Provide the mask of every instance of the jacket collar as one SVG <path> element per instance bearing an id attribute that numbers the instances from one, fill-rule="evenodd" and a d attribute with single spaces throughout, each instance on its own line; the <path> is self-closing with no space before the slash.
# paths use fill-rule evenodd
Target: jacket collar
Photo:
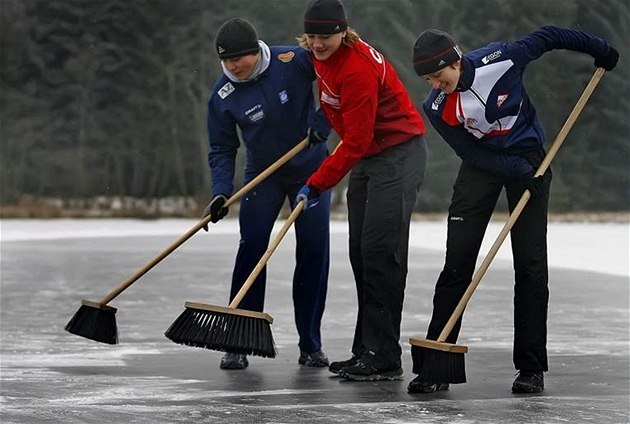
<path id="1" fill-rule="evenodd" d="M 471 60 L 464 55 L 461 60 L 462 61 L 463 71 L 460 76 L 456 90 L 459 91 L 466 91 L 471 88 L 473 82 L 475 77 L 475 68 Z"/>

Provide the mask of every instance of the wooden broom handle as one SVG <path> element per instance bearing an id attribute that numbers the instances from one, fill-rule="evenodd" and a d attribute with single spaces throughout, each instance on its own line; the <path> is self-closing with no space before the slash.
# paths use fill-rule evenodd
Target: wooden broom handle
<path id="1" fill-rule="evenodd" d="M 208 215 L 170 245 L 163 250 L 154 258 L 148 262 L 134 274 L 124 281 L 119 284 L 116 288 L 99 301 L 99 304 L 104 305 L 110 302 L 121 293 L 186 241 L 206 225 L 210 222 L 212 216 Z M 225 206 L 230 206 L 292 158 L 308 145 L 308 138 L 305 138 L 289 151 L 272 164 L 234 194 L 226 201 Z"/>
<path id="2" fill-rule="evenodd" d="M 236 308 L 240 303 L 253 283 L 267 263 L 271 256 L 275 251 L 287 232 L 304 208 L 305 201 L 301 200 L 296 206 L 280 230 L 278 234 L 271 243 L 245 282 L 227 308 Z"/>
<path id="3" fill-rule="evenodd" d="M 484 259 L 444 328 L 437 339 L 438 342 L 444 342 L 447 338 L 458 320 L 461 316 L 467 304 L 478 285 L 505 239 L 526 205 L 531 195 L 529 191 L 525 190 L 514 210 L 510 215 L 506 223 Z M 549 150 L 535 174 L 535 177 L 545 173 L 567 135 L 605 72 L 604 68 L 597 68 L 595 72 Z"/>

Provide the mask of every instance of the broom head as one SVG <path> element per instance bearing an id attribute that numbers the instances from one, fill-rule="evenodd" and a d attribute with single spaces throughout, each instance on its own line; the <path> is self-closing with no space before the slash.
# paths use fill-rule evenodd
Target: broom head
<path id="1" fill-rule="evenodd" d="M 465 365 L 465 354 L 469 351 L 466 346 L 424 339 L 415 338 L 411 337 L 409 341 L 412 346 L 411 351 L 413 363 L 413 372 L 419 376 L 421 380 L 425 381 L 432 384 L 439 383 L 446 383 L 457 384 L 466 382 Z"/>
<path id="2" fill-rule="evenodd" d="M 65 330 L 69 332 L 101 343 L 114 344 L 118 344 L 118 338 L 116 320 L 115 316 L 116 308 L 88 300 L 82 300 L 82 305 L 66 325 Z"/>
<path id="3" fill-rule="evenodd" d="M 240 309 L 190 302 L 186 302 L 184 311 L 172 324 L 165 333 L 166 337 L 176 343 L 191 346 L 226 352 L 237 353 L 273 358 L 277 355 L 270 325 L 273 323 L 273 319 L 269 314 Z"/>

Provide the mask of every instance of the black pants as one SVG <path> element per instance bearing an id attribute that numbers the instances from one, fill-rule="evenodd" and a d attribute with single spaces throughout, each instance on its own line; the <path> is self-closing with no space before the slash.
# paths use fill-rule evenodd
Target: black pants
<path id="1" fill-rule="evenodd" d="M 472 278 L 483 237 L 501 191 L 505 187 L 510 212 L 515 208 L 525 188 L 523 181 L 504 181 L 489 173 L 463 163 L 456 180 L 448 218 L 447 250 L 445 265 L 437 282 L 433 301 L 434 309 L 427 336 L 431 340 L 437 339 Z M 547 330 L 548 284 L 547 249 L 546 241 L 548 198 L 551 175 L 549 170 L 545 175 L 545 191 L 541 197 L 530 199 L 511 231 L 511 239 L 515 274 L 514 297 L 514 334 L 513 361 L 517 370 L 547 371 L 548 367 L 546 347 Z M 526 155 L 536 169 L 544 156 L 543 150 Z M 450 343 L 456 343 L 461 325 L 461 317 L 446 340 Z"/>
<path id="2" fill-rule="evenodd" d="M 358 300 L 358 313 L 352 350 L 353 354 L 360 357 L 367 352 L 371 352 L 372 364 L 378 368 L 399 368 L 401 363 L 400 326 L 407 272 L 408 242 L 410 221 L 419 188 L 424 178 L 427 158 L 426 144 L 422 137 L 416 137 L 405 143 L 388 148 L 378 155 L 362 159 L 353 169 L 350 174 L 347 194 L 348 208 L 350 259 L 356 284 Z"/>

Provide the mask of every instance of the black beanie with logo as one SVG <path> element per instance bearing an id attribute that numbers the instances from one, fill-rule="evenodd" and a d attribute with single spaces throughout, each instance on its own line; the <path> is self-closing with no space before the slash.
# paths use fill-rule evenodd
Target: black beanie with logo
<path id="1" fill-rule="evenodd" d="M 462 57 L 462 52 L 452 37 L 446 32 L 435 29 L 429 29 L 421 33 L 415 41 L 413 49 L 413 65 L 417 75 L 422 76 L 434 73 L 447 66 L 455 62 Z"/>
<path id="2" fill-rule="evenodd" d="M 314 34 L 327 35 L 339 33 L 344 31 L 348 28 L 346 15 L 344 7 L 339 0 L 309 0 L 304 16 L 304 32 L 308 34 Z"/>
<path id="3" fill-rule="evenodd" d="M 259 50 L 258 36 L 252 24 L 245 20 L 240 18 L 232 18 L 224 23 L 218 30 L 215 42 L 217 53 L 220 59 L 228 59 L 257 53 Z"/>

